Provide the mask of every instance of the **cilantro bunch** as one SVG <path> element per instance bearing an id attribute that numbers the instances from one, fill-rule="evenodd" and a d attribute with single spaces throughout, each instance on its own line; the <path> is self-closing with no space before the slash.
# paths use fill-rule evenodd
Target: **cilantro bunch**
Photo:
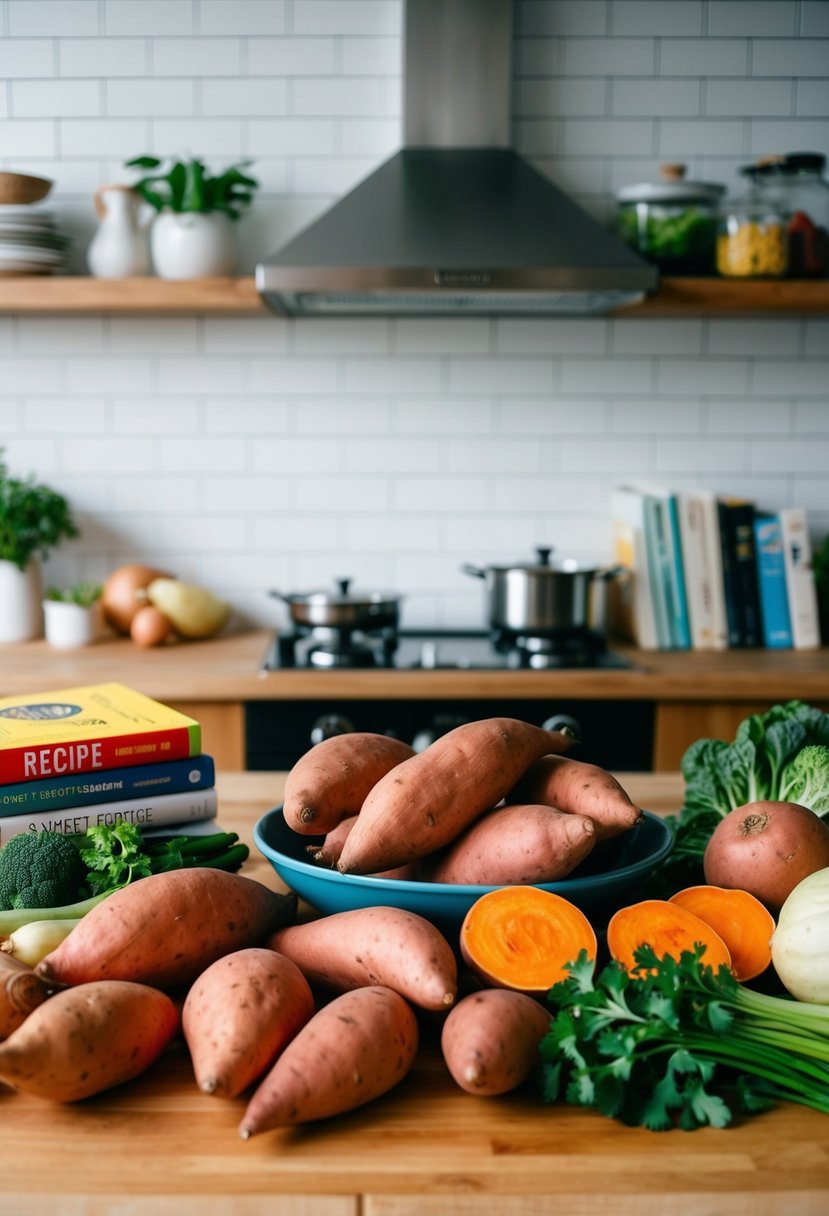
<path id="1" fill-rule="evenodd" d="M 613 961 L 594 975 L 594 964 L 583 951 L 571 966 L 568 978 L 552 987 L 548 998 L 557 1009 L 541 1047 L 541 1097 L 549 1103 L 562 1098 L 570 1104 L 592 1107 L 627 1124 L 656 1129 L 728 1126 L 735 1113 L 751 1114 L 768 1108 L 780 1099 L 795 1102 L 829 1113 L 829 1008 L 762 994 L 741 986 L 724 966 L 717 971 L 701 962 L 704 946 L 682 954 L 678 962 L 670 957 L 660 958 L 645 944 L 635 952 L 635 974 Z"/>
<path id="2" fill-rule="evenodd" d="M 152 874 L 194 866 L 199 866 L 236 871 L 250 854 L 247 846 L 238 842 L 238 834 L 223 832 L 200 836 L 145 837 L 137 825 L 121 821 L 113 827 L 99 826 L 91 828 L 82 836 L 73 838 L 87 871 L 86 882 L 93 895 L 110 891 Z"/>

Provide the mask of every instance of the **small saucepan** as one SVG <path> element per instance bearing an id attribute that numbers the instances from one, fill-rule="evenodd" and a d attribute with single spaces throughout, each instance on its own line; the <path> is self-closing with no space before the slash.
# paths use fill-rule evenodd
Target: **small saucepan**
<path id="1" fill-rule="evenodd" d="M 487 582 L 487 619 L 490 628 L 518 636 L 543 637 L 587 630 L 604 634 L 608 623 L 607 582 L 622 572 L 619 567 L 600 567 L 584 564 L 570 558 L 551 561 L 552 548 L 539 547 L 535 563 L 480 567 L 468 563 L 461 566 L 462 572 Z"/>
<path id="2" fill-rule="evenodd" d="M 268 593 L 288 604 L 291 619 L 295 624 L 304 627 L 367 631 L 396 628 L 399 617 L 399 606 L 402 597 L 379 592 L 350 592 L 351 579 L 335 579 L 337 590 L 333 592 L 317 591 L 306 593 L 284 593 L 273 589 Z"/>

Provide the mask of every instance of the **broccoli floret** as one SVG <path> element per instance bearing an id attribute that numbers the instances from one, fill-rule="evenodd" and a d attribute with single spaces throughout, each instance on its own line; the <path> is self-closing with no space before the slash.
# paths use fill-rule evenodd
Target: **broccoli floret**
<path id="1" fill-rule="evenodd" d="M 829 748 L 820 744 L 813 744 L 802 748 L 799 752 L 785 768 L 781 776 L 779 795 L 780 800 L 795 802 L 807 807 L 822 816 L 829 811 Z"/>
<path id="2" fill-rule="evenodd" d="M 25 832 L 11 838 L 0 850 L 0 908 L 4 910 L 26 908 L 48 908 L 75 902 L 85 894 L 86 868 L 77 848 L 62 834 L 45 830 L 38 832 Z"/>

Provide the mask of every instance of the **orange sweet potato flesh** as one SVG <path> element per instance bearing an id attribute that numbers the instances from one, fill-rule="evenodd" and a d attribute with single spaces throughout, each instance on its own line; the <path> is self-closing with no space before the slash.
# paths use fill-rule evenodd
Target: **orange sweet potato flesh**
<path id="1" fill-rule="evenodd" d="M 201 867 L 150 875 L 116 891 L 86 914 L 63 941 L 36 966 L 35 971 L 51 982 L 68 985 L 103 979 L 133 980 L 165 988 L 188 983 L 218 958 L 233 951 L 262 943 L 275 929 L 296 919 L 296 895 L 280 895 L 254 880 L 233 873 Z"/>
<path id="2" fill-rule="evenodd" d="M 568 737 L 516 719 L 497 717 L 466 723 L 441 736 L 426 749 L 393 769 L 374 786 L 359 811 L 358 819 L 347 838 L 337 866 L 343 873 L 369 874 L 391 869 L 433 852 L 456 839 L 465 828 L 486 811 L 497 805 L 529 765 L 546 753 L 563 751 L 571 744 Z"/>
<path id="3" fill-rule="evenodd" d="M 23 1024 L 0 1047 L 0 1079 L 14 1088 L 43 1099 L 61 1103 L 77 1101 L 134 1078 L 154 1062 L 180 1026 L 177 1009 L 169 996 L 148 986 L 122 981 L 98 981 L 59 991 L 32 1012 Z"/>
<path id="4" fill-rule="evenodd" d="M 433 1010 L 446 1009 L 454 1000 L 457 989 L 457 966 L 454 953 L 445 937 L 431 922 L 416 914 L 394 907 L 376 906 L 336 913 L 279 930 L 269 938 L 268 945 L 293 961 L 311 983 L 320 984 L 338 991 L 376 984 L 391 988 L 418 1006 Z"/>
<path id="5" fill-rule="evenodd" d="M 591 960 L 596 958 L 597 939 L 589 920 L 572 902 L 554 893 L 532 886 L 515 886 L 499 887 L 481 896 L 466 913 L 460 932 L 460 949 L 467 966 L 486 986 L 517 990 L 530 994 L 546 994 L 552 985 L 568 976 L 568 964 L 575 962 L 583 949 Z"/>
<path id="6" fill-rule="evenodd" d="M 619 909 L 610 919 L 607 928 L 607 944 L 611 957 L 633 973 L 637 966 L 634 956 L 636 948 L 644 944 L 650 945 L 657 957 L 669 956 L 678 960 L 683 952 L 692 952 L 698 943 L 705 946 L 701 962 L 717 971 L 722 964 L 731 969 L 731 956 L 726 945 L 712 927 L 678 904 L 655 899 L 638 902 Z"/>
<path id="7" fill-rule="evenodd" d="M 384 986 L 372 985 L 344 993 L 322 1007 L 287 1046 L 253 1093 L 238 1129 L 243 1139 L 273 1128 L 323 1119 L 354 1109 L 380 1096 L 402 1080 L 412 1066 L 418 1046 L 418 1025 L 413 1010 L 399 994 Z"/>
<path id="8" fill-rule="evenodd" d="M 579 761 L 567 756 L 547 755 L 535 762 L 519 780 L 507 796 L 507 803 L 541 803 L 554 807 L 563 812 L 583 815 L 592 819 L 596 826 L 596 841 L 607 839 L 631 828 L 643 818 L 641 809 L 635 806 L 627 793 L 613 775 L 598 766 Z"/>
<path id="9" fill-rule="evenodd" d="M 283 813 L 286 824 L 299 833 L 315 835 L 327 833 L 345 818 L 357 813 L 369 792 L 377 782 L 400 763 L 415 755 L 414 748 L 400 740 L 369 732 L 354 732 L 330 737 L 310 748 L 294 765 L 286 778 L 283 801 Z"/>
<path id="10" fill-rule="evenodd" d="M 467 1092 L 484 1096 L 493 1096 L 511 1091 L 527 1079 L 539 1061 L 539 1045 L 550 1026 L 551 1015 L 537 1000 L 521 992 L 498 988 L 489 988 L 466 996 L 447 1015 L 441 1033 L 441 1050 L 448 1069 L 458 1086 Z"/>
<path id="11" fill-rule="evenodd" d="M 564 813 L 545 805 L 529 806 L 510 805 L 494 809 L 472 824 L 439 857 L 423 859 L 419 873 L 423 880 L 451 884 L 527 884 L 551 882 L 565 877 L 589 854 L 595 844 L 595 828 L 592 820 L 584 816 Z"/>
<path id="12" fill-rule="evenodd" d="M 697 916 L 712 928 L 724 942 L 730 954 L 733 973 L 737 981 L 744 982 L 763 974 L 772 961 L 771 938 L 775 928 L 775 919 L 765 906 L 752 893 L 736 888 L 723 888 L 704 884 L 683 889 L 671 896 L 669 902 L 679 905 Z"/>
<path id="13" fill-rule="evenodd" d="M 287 1044 L 315 1013 L 316 1006 L 309 984 L 297 966 L 287 958 L 265 947 L 250 947 L 224 956 L 209 966 L 195 981 L 187 994 L 182 1010 L 182 1030 L 190 1055 L 197 1084 L 203 1092 L 228 1097 L 237 1096 L 269 1068 Z"/>

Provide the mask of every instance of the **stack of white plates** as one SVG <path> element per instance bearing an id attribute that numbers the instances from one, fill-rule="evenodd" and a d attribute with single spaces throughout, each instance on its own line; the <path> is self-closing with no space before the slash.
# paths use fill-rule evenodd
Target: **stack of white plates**
<path id="1" fill-rule="evenodd" d="M 2 204 L 0 208 L 0 276 L 46 274 L 51 274 L 65 268 L 69 239 L 57 229 L 53 212 L 30 205 Z"/>

